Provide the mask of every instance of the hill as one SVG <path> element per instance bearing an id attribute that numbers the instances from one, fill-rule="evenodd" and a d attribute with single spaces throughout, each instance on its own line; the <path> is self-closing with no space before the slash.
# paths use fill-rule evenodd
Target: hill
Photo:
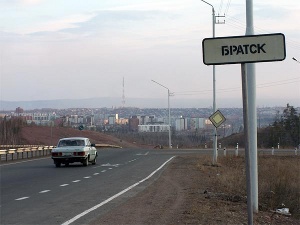
<path id="1" fill-rule="evenodd" d="M 60 138 L 69 137 L 88 137 L 92 143 L 101 144 L 107 144 L 116 145 L 120 146 L 124 148 L 135 148 L 142 147 L 134 143 L 130 143 L 129 141 L 121 140 L 117 138 L 107 134 L 101 133 L 94 131 L 85 130 L 81 131 L 76 129 L 60 127 L 56 127 L 50 128 L 52 127 L 36 126 L 26 126 L 21 128 L 21 140 L 22 144 L 42 145 L 46 145 L 50 146 L 52 145 L 56 145 Z M 142 146 L 145 148 L 150 146 Z"/>

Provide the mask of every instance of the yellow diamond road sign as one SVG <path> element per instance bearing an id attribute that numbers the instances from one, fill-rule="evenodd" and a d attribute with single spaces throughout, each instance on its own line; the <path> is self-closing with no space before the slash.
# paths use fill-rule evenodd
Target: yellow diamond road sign
<path id="1" fill-rule="evenodd" d="M 227 120 L 226 119 L 223 115 L 218 109 L 216 112 L 209 117 L 210 120 L 217 129 L 222 123 L 223 123 Z"/>

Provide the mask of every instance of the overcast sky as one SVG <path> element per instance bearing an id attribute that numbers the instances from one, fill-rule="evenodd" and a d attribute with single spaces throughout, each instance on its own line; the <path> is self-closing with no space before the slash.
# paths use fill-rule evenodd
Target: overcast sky
<path id="1" fill-rule="evenodd" d="M 174 94 L 170 102 L 179 102 L 183 99 L 199 99 L 199 104 L 193 107 L 209 107 L 206 102 L 212 100 L 212 66 L 204 65 L 202 59 L 202 39 L 212 37 L 212 12 L 210 6 L 199 0 L 39 0 L 0 0 L 0 101 L 20 101 L 66 99 L 79 99 L 101 97 L 119 97 L 121 106 L 123 91 L 123 76 L 125 81 L 125 98 L 141 98 L 140 107 L 144 107 L 142 99 L 147 98 L 167 98 L 167 91 L 150 80 L 154 80 L 169 88 Z M 254 28 L 256 34 L 273 33 L 283 33 L 286 38 L 286 59 L 280 62 L 256 63 L 257 106 L 269 106 L 289 104 L 300 107 L 300 64 L 291 59 L 294 57 L 300 61 L 300 3 L 296 0 L 269 0 L 259 1 L 255 0 L 254 5 Z M 231 107 L 242 106 L 240 64 L 216 66 L 217 107 Z M 216 25 L 216 36 L 233 36 L 245 34 L 246 14 L 246 1 L 234 0 L 206 0 L 214 6 L 216 14 L 225 15 L 225 23 Z M 222 23 L 224 18 L 220 17 Z"/>

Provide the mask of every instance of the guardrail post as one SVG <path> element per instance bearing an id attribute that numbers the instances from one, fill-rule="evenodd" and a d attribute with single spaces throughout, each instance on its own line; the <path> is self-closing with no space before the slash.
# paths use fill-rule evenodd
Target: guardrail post
<path id="1" fill-rule="evenodd" d="M 207 149 L 207 144 L 205 142 L 205 149 Z"/>
<path id="2" fill-rule="evenodd" d="M 277 149 L 281 148 L 280 147 L 280 144 L 278 142 Z"/>
<path id="3" fill-rule="evenodd" d="M 274 147 L 272 147 L 272 155 L 274 155 Z"/>
<path id="4" fill-rule="evenodd" d="M 238 156 L 238 147 L 239 149 L 238 143 L 237 143 L 235 151 L 235 156 Z"/>
<path id="5" fill-rule="evenodd" d="M 224 149 L 224 155 L 226 158 L 226 147 L 224 147 L 223 151 Z"/>
<path id="6" fill-rule="evenodd" d="M 221 143 L 219 143 L 219 149 L 221 149 Z"/>
<path id="7" fill-rule="evenodd" d="M 295 155 L 297 155 L 297 147 L 295 147 Z"/>

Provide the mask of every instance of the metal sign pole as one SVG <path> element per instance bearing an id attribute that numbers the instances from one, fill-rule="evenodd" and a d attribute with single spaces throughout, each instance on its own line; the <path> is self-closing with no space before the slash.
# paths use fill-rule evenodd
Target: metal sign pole
<path id="1" fill-rule="evenodd" d="M 251 176 L 251 172 L 250 153 L 249 144 L 250 140 L 249 131 L 249 125 L 248 104 L 248 89 L 247 78 L 246 67 L 244 63 L 241 66 L 242 89 L 243 103 L 243 112 L 244 128 L 244 132 L 245 152 L 245 158 L 246 170 L 247 190 L 247 201 L 248 221 L 248 225 L 253 225 L 253 214 L 252 197 Z"/>
<path id="2" fill-rule="evenodd" d="M 249 144 L 249 149 L 251 152 L 250 158 L 251 166 L 251 172 L 252 176 L 251 177 L 253 208 L 256 213 L 258 212 L 258 182 L 257 159 L 257 123 L 256 100 L 256 83 L 255 64 L 251 63 L 246 65 L 247 77 L 247 86 L 248 84 L 247 92 L 249 115 L 249 136 L 251 141 Z M 253 16 L 253 0 L 246 0 L 246 35 L 254 35 Z"/>

